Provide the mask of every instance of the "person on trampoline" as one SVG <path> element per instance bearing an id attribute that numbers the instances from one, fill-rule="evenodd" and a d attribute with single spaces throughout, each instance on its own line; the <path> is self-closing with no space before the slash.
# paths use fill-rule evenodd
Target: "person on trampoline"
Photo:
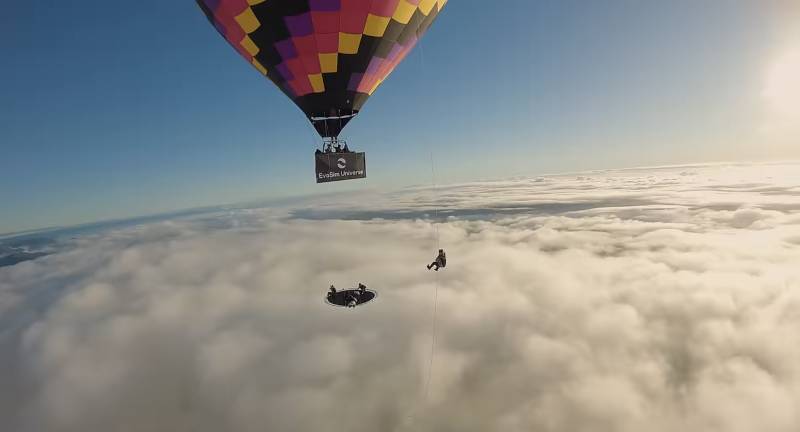
<path id="1" fill-rule="evenodd" d="M 358 290 L 361 295 L 363 295 L 366 291 L 367 288 L 365 284 L 359 283 L 358 286 Z"/>
<path id="2" fill-rule="evenodd" d="M 427 266 L 428 271 L 429 270 L 433 267 L 435 271 L 437 271 L 441 268 L 447 267 L 446 266 L 446 255 L 443 249 L 439 249 L 438 255 L 435 260 L 435 261 L 428 265 Z"/>
<path id="3" fill-rule="evenodd" d="M 355 308 L 358 303 L 358 295 L 355 293 L 350 292 L 352 293 L 348 293 L 346 302 L 346 306 L 350 308 Z"/>
<path id="4" fill-rule="evenodd" d="M 330 285 L 328 296 L 329 299 L 336 295 L 337 291 L 334 285 Z"/>

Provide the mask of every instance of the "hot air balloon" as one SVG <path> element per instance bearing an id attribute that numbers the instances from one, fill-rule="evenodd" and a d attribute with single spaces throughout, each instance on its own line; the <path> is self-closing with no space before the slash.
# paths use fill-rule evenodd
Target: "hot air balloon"
<path id="1" fill-rule="evenodd" d="M 437 17 L 448 0 L 196 0 L 199 6 L 222 36 L 257 70 L 271 80 L 302 110 L 323 140 L 323 147 L 327 151 L 317 153 L 317 183 L 366 177 L 364 153 L 328 153 L 327 150 L 340 146 L 339 133 L 357 115 L 371 95 L 406 56 Z"/>

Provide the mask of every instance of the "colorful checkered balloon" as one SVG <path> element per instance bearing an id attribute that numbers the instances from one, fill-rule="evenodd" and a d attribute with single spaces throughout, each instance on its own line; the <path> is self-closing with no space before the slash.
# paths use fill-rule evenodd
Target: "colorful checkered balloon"
<path id="1" fill-rule="evenodd" d="M 337 137 L 347 122 L 355 116 L 370 96 L 412 49 L 440 12 L 448 0 L 196 0 L 218 32 L 253 66 L 272 81 L 302 109 L 322 137 Z"/>

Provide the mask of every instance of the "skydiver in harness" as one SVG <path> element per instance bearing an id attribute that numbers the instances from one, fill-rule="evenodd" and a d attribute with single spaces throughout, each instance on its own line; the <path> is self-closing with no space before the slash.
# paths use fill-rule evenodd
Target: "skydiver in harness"
<path id="1" fill-rule="evenodd" d="M 439 249 L 438 255 L 435 260 L 435 261 L 428 265 L 427 264 L 427 269 L 429 270 L 433 267 L 436 272 L 440 269 L 438 268 L 442 268 L 446 267 L 446 255 L 443 249 Z"/>

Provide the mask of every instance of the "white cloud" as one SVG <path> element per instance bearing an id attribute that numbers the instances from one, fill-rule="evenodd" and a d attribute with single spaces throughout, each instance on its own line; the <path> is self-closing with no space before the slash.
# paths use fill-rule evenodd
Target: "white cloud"
<path id="1" fill-rule="evenodd" d="M 292 211 L 314 219 L 285 218 L 271 210 L 241 211 L 188 220 L 175 220 L 84 238 L 71 250 L 0 270 L 0 414 L 6 431 L 260 430 L 590 431 L 794 431 L 800 427 L 800 335 L 800 186 L 798 165 L 685 167 L 619 171 L 441 187 L 445 215 L 455 215 L 439 228 L 449 267 L 438 274 L 424 270 L 436 251 L 430 223 L 412 216 L 431 214 L 435 196 L 428 187 L 362 199 L 354 204 L 331 202 Z M 381 293 L 375 302 L 357 310 L 332 309 L 321 300 L 329 283 L 344 287 L 361 281 Z M 429 358 L 433 290 L 439 282 L 437 346 L 428 402 L 423 396 Z"/>

